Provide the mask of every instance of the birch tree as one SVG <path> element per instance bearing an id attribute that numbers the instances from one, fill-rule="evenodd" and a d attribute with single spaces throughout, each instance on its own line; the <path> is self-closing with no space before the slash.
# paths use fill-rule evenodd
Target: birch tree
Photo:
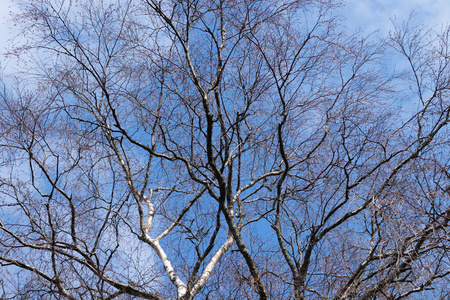
<path id="1" fill-rule="evenodd" d="M 449 30 L 436 32 L 413 26 L 414 19 L 397 25 L 388 38 L 380 39 L 347 32 L 340 22 L 338 1 L 237 1 L 213 0 L 179 1 L 132 0 L 91 1 L 35 0 L 20 2 L 21 12 L 14 19 L 24 36 L 9 54 L 18 58 L 21 73 L 3 82 L 0 98 L 0 148 L 2 153 L 0 180 L 0 257 L 4 298 L 77 299 L 385 299 L 445 298 L 449 292 L 448 224 L 450 215 L 449 188 Z"/>

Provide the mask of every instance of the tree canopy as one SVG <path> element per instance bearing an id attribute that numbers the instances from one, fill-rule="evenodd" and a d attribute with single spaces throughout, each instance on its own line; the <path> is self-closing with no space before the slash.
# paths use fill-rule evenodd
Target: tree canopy
<path id="1" fill-rule="evenodd" d="M 413 25 L 414 19 L 396 24 L 391 34 L 383 39 L 347 31 L 338 12 L 340 1 L 302 0 L 107 0 L 101 1 L 31 0 L 20 3 L 21 12 L 14 19 L 24 35 L 9 54 L 17 56 L 22 72 L 4 81 L 0 95 L 0 256 L 3 299 L 391 299 L 445 298 L 449 296 L 450 160 L 450 68 L 449 28 L 438 32 Z"/>

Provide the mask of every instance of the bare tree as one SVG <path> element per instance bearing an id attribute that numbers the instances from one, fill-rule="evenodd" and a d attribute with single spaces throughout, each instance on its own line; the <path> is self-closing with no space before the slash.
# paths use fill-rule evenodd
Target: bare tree
<path id="1" fill-rule="evenodd" d="M 449 131 L 450 112 L 449 29 L 437 33 L 405 23 L 397 26 L 389 38 L 382 40 L 347 33 L 340 23 L 335 1 L 233 1 L 211 0 L 183 1 L 92 1 L 34 0 L 21 3 L 22 13 L 15 18 L 27 39 L 10 53 L 22 60 L 23 75 L 17 76 L 14 84 L 4 84 L 1 95 L 0 257 L 4 298 L 81 299 L 394 299 L 448 296 L 450 192 Z"/>

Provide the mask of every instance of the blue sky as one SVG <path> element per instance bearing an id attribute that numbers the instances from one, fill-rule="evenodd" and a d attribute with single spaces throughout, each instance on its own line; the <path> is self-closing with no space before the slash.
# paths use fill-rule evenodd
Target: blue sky
<path id="1" fill-rule="evenodd" d="M 415 24 L 422 24 L 430 26 L 435 26 L 438 31 L 441 25 L 450 25 L 450 3 L 446 0 L 347 0 L 347 6 L 343 8 L 343 12 L 347 19 L 346 24 L 349 29 L 354 30 L 361 28 L 363 32 L 367 34 L 376 31 L 383 35 L 387 34 L 392 27 L 391 19 L 396 19 L 400 21 L 406 20 L 413 10 L 416 15 Z M 9 69 L 11 64 L 5 59 L 4 55 L 6 47 L 11 44 L 10 39 L 14 36 L 12 23 L 6 24 L 11 10 L 14 10 L 13 0 L 0 0 L 0 65 Z"/>
<path id="2" fill-rule="evenodd" d="M 13 36 L 11 26 L 13 24 L 8 24 L 8 20 L 10 13 L 13 8 L 12 0 L 0 0 L 0 67 L 5 68 L 7 63 L 4 56 L 6 49 L 10 44 L 10 40 Z"/>
<path id="3" fill-rule="evenodd" d="M 442 25 L 450 25 L 450 2 L 447 0 L 357 0 L 346 0 L 347 5 L 344 11 L 347 18 L 347 22 L 349 26 L 361 27 L 366 34 L 377 30 L 386 35 L 392 27 L 392 19 L 403 21 L 407 20 L 413 10 L 415 14 L 415 24 L 421 24 L 429 26 L 437 26 L 436 29 L 440 29 Z"/>

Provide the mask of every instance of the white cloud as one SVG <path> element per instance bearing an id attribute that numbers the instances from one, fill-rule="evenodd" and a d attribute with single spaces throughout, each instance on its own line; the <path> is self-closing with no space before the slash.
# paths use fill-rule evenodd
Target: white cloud
<path id="1" fill-rule="evenodd" d="M 12 29 L 13 26 L 9 20 L 11 11 L 13 10 L 14 6 L 11 0 L 0 0 L 0 65 L 2 68 L 7 66 L 7 61 L 4 56 L 7 49 L 10 44 L 10 40 L 13 38 Z"/>
<path id="2" fill-rule="evenodd" d="M 371 33 L 378 30 L 381 34 L 387 34 L 392 28 L 392 19 L 401 22 L 406 21 L 413 10 L 415 15 L 413 22 L 418 25 L 435 26 L 439 29 L 441 25 L 449 25 L 450 7 L 448 0 L 401 0 L 397 1 L 387 0 L 346 0 L 347 4 L 343 11 L 347 18 L 347 27 L 355 29 L 360 28 L 365 33 Z"/>

